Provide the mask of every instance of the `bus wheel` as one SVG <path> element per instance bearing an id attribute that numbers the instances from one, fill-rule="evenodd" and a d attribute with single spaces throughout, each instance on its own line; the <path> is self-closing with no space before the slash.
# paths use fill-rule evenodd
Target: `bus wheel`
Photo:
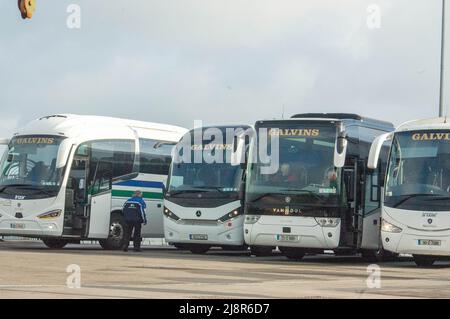
<path id="1" fill-rule="evenodd" d="M 169 244 L 171 245 L 177 249 L 180 250 L 188 250 L 188 247 L 186 245 L 182 244 L 178 244 L 172 243 L 174 244 Z"/>
<path id="2" fill-rule="evenodd" d="M 205 254 L 210 248 L 210 246 L 204 245 L 192 245 L 194 246 L 190 246 L 189 249 L 193 254 Z"/>
<path id="3" fill-rule="evenodd" d="M 281 247 L 279 248 L 283 255 L 292 260 L 296 260 L 298 261 L 302 259 L 305 255 L 306 254 L 304 250 L 296 248 L 286 247 Z"/>
<path id="4" fill-rule="evenodd" d="M 431 256 L 419 255 L 413 255 L 414 261 L 418 267 L 430 267 L 434 264 L 435 260 L 436 259 Z"/>
<path id="5" fill-rule="evenodd" d="M 249 248 L 247 246 L 243 245 L 239 246 L 231 245 L 227 245 L 225 246 L 221 246 L 221 249 L 225 251 L 245 251 Z"/>
<path id="6" fill-rule="evenodd" d="M 68 243 L 66 240 L 60 239 L 55 239 L 45 238 L 47 239 L 42 239 L 43 242 L 48 248 L 53 249 L 60 249 L 64 248 L 67 244 Z"/>
<path id="7" fill-rule="evenodd" d="M 106 250 L 117 250 L 122 249 L 124 245 L 125 229 L 125 223 L 121 214 L 112 214 L 111 218 L 111 222 L 109 235 L 106 240 L 100 240 L 99 242 L 102 248 Z"/>
<path id="8" fill-rule="evenodd" d="M 371 263 L 376 262 L 383 262 L 394 261 L 398 256 L 399 255 L 385 250 L 382 248 L 378 249 L 380 250 L 365 250 L 361 251 L 361 255 L 364 260 Z"/>
<path id="9" fill-rule="evenodd" d="M 271 256 L 272 255 L 273 247 L 263 246 L 250 246 L 251 255 L 253 255 L 257 257 Z"/>

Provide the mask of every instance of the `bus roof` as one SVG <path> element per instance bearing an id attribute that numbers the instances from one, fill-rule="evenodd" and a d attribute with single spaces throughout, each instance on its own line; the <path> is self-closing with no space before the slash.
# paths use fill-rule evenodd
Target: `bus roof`
<path id="1" fill-rule="evenodd" d="M 300 114 L 297 114 L 288 119 L 266 120 L 257 121 L 257 123 L 281 123 L 289 121 L 319 121 L 330 122 L 339 121 L 343 123 L 348 126 L 358 126 L 371 128 L 380 130 L 388 132 L 393 131 L 395 128 L 393 124 L 389 122 L 365 117 L 356 114 L 346 113 L 304 113 Z"/>
<path id="2" fill-rule="evenodd" d="M 371 118 L 352 113 L 299 113 L 301 114 L 296 114 L 291 117 L 293 119 L 319 119 L 326 120 L 324 119 L 331 120 L 351 120 L 358 121 L 369 124 L 377 126 L 386 126 L 394 128 L 393 124 L 390 122 Z"/>
<path id="3" fill-rule="evenodd" d="M 203 130 L 213 128 L 220 129 L 218 130 L 224 131 L 227 129 L 232 128 L 230 129 L 242 128 L 246 129 L 251 127 L 250 125 L 246 124 L 233 124 L 231 125 L 207 125 L 195 128 L 189 130 L 189 132 L 192 132 L 197 129 L 201 129 Z"/>
<path id="4" fill-rule="evenodd" d="M 31 121 L 14 134 L 14 136 L 21 135 L 41 134 L 56 135 L 71 137 L 82 134 L 87 135 L 91 133 L 94 138 L 95 132 L 99 130 L 99 126 L 103 130 L 114 131 L 124 129 L 139 131 L 150 131 L 164 133 L 171 135 L 181 136 L 188 130 L 181 127 L 171 125 L 125 119 L 109 117 L 71 114 L 56 114 L 47 116 Z"/>
<path id="5" fill-rule="evenodd" d="M 398 126 L 396 130 L 397 132 L 406 131 L 421 130 L 434 129 L 450 129 L 450 118 L 446 117 L 438 117 L 436 118 L 424 119 L 409 121 L 402 124 Z"/>

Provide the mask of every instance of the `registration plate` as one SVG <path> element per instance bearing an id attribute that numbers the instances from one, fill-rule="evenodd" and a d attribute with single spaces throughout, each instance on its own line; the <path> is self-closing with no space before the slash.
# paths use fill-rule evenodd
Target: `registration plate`
<path id="1" fill-rule="evenodd" d="M 11 223 L 10 226 L 13 229 L 25 229 L 25 224 L 21 223 Z"/>
<path id="2" fill-rule="evenodd" d="M 208 235 L 204 234 L 190 234 L 190 240 L 208 240 Z"/>
<path id="3" fill-rule="evenodd" d="M 295 235 L 277 235 L 276 238 L 277 241 L 294 242 L 300 241 L 299 240 L 299 236 Z"/>
<path id="4" fill-rule="evenodd" d="M 431 240 L 423 239 L 419 239 L 418 241 L 418 245 L 423 246 L 441 246 L 441 241 L 439 240 Z"/>

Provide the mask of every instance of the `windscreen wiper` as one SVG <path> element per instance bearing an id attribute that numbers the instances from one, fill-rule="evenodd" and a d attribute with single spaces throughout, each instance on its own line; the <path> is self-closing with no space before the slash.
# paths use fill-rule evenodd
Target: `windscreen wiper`
<path id="1" fill-rule="evenodd" d="M 450 194 L 449 196 L 443 195 L 435 195 L 436 197 L 432 199 L 433 201 L 442 200 L 449 200 L 450 198 Z"/>
<path id="2" fill-rule="evenodd" d="M 277 195 L 281 195 L 277 193 L 262 193 L 264 194 L 260 194 L 256 197 L 249 201 L 251 202 L 255 202 L 265 197 L 270 196 Z"/>
<path id="3" fill-rule="evenodd" d="M 427 194 L 419 193 L 417 194 L 412 194 L 406 195 L 407 197 L 401 200 L 394 205 L 392 206 L 395 208 L 396 208 L 402 204 L 410 199 L 415 198 L 420 196 L 429 197 L 433 197 L 438 196 L 440 195 L 432 194 Z"/>
<path id="4" fill-rule="evenodd" d="M 222 193 L 224 192 L 221 187 L 212 187 L 206 186 L 202 186 L 200 187 L 196 187 L 196 189 L 207 190 L 205 191 L 212 190 L 216 190 Z"/>
<path id="5" fill-rule="evenodd" d="M 326 201 L 325 200 L 324 198 L 313 191 L 303 189 L 299 189 L 287 188 L 282 190 L 283 191 L 289 191 L 303 193 L 312 195 L 322 203 Z"/>
<path id="6" fill-rule="evenodd" d="M 207 190 L 203 189 L 195 189 L 192 188 L 190 189 L 179 190 L 175 191 L 169 192 L 166 194 L 171 196 L 186 193 L 191 193 L 204 192 L 208 192 Z"/>
<path id="7" fill-rule="evenodd" d="M 4 192 L 4 190 L 5 190 L 9 187 L 20 187 L 31 186 L 27 184 L 7 184 L 9 185 L 4 185 L 0 187 L 0 193 Z"/>

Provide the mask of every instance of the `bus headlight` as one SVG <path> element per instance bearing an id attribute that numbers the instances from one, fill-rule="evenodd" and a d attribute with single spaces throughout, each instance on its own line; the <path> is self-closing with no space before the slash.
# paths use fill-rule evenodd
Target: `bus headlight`
<path id="1" fill-rule="evenodd" d="M 241 215 L 242 215 L 242 210 L 238 208 L 227 214 L 221 217 L 218 221 L 223 222 L 227 221 L 228 220 L 232 219 Z"/>
<path id="2" fill-rule="evenodd" d="M 50 219 L 57 218 L 61 215 L 62 211 L 63 210 L 57 209 L 59 210 L 55 210 L 41 214 L 37 216 L 40 219 Z"/>
<path id="3" fill-rule="evenodd" d="M 247 215 L 246 214 L 244 223 L 247 224 L 255 224 L 259 220 L 261 216 L 259 215 Z"/>
<path id="4" fill-rule="evenodd" d="M 385 232 L 395 233 L 399 233 L 402 232 L 402 228 L 396 226 L 388 222 L 383 219 L 382 221 L 381 230 Z"/>
<path id="5" fill-rule="evenodd" d="M 316 222 L 322 227 L 335 227 L 339 225 L 340 221 L 340 219 L 338 218 L 315 218 Z"/>
<path id="6" fill-rule="evenodd" d="M 167 208 L 165 206 L 163 211 L 164 215 L 170 219 L 175 220 L 173 221 L 178 221 L 180 218 Z"/>

